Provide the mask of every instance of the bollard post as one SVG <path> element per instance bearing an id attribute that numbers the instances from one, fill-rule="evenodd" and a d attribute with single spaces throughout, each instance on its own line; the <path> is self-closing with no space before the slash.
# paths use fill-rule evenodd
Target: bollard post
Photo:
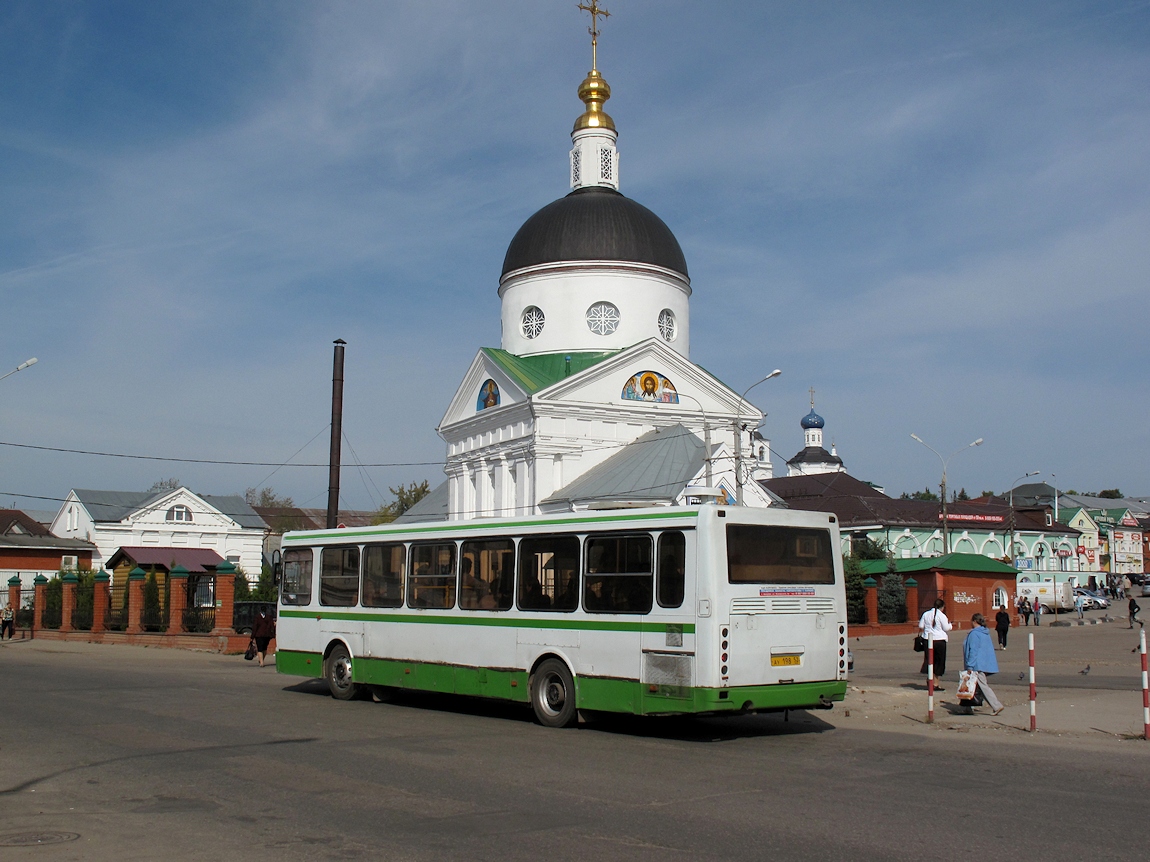
<path id="1" fill-rule="evenodd" d="M 1032 632 L 1028 636 L 1029 670 L 1029 699 L 1030 721 L 1030 732 L 1036 732 L 1036 687 L 1035 670 L 1034 647 L 1034 636 Z"/>
<path id="2" fill-rule="evenodd" d="M 1140 649 L 1143 704 L 1144 738 L 1150 741 L 1150 683 L 1148 679 L 1147 644 L 1144 628 L 1140 633 Z"/>
<path id="3" fill-rule="evenodd" d="M 934 693 L 935 689 L 934 666 L 934 637 L 932 631 L 928 637 L 927 653 L 928 675 L 927 683 L 928 693 L 928 712 L 927 723 L 934 723 Z"/>

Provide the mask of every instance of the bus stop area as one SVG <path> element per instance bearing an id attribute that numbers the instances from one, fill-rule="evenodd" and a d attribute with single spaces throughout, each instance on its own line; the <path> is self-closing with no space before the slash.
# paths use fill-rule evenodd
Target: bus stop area
<path id="1" fill-rule="evenodd" d="M 974 715 L 964 715 L 955 694 L 962 665 L 962 643 L 968 631 L 953 631 L 949 640 L 945 676 L 939 681 L 945 690 L 935 693 L 934 724 L 927 723 L 928 707 L 926 676 L 919 673 L 923 654 L 912 652 L 913 635 L 849 638 L 855 664 L 845 702 L 836 706 L 831 721 L 837 726 L 924 733 L 951 732 L 994 734 L 997 738 L 1030 737 L 1027 634 L 1033 634 L 1035 643 L 1037 738 L 1117 740 L 1142 740 L 1144 733 L 1139 628 L 1129 629 L 1125 617 L 1113 621 L 1087 625 L 1020 627 L 1010 629 L 1007 650 L 996 650 L 1000 671 L 988 680 L 1006 709 L 995 717 L 987 706 L 975 709 Z"/>

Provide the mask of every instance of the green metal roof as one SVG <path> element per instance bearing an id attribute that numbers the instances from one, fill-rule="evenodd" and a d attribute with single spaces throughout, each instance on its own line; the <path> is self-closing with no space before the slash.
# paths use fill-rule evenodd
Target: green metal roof
<path id="1" fill-rule="evenodd" d="M 583 352 L 544 354 L 532 356 L 517 356 L 498 348 L 482 348 L 483 352 L 531 395 L 568 377 L 581 372 L 620 352 L 619 350 L 595 352 Z"/>
<path id="2" fill-rule="evenodd" d="M 908 574 L 939 569 L 951 571 L 980 572 L 1015 576 L 1019 572 L 1015 568 L 992 558 L 977 554 L 961 553 L 951 553 L 943 556 L 922 558 L 898 558 L 894 560 L 897 574 Z M 888 560 L 865 560 L 860 564 L 865 575 L 881 575 L 888 571 Z"/>

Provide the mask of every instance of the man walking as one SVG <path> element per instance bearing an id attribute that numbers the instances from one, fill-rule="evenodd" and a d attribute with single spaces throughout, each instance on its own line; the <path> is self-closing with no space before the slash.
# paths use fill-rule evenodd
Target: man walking
<path id="1" fill-rule="evenodd" d="M 978 688 L 992 710 L 993 716 L 1003 712 L 1004 706 L 988 684 L 988 676 L 998 672 L 998 666 L 994 648 L 983 614 L 975 613 L 971 619 L 975 626 L 965 639 L 963 647 L 964 669 L 973 672 L 977 680 Z M 973 714 L 973 710 L 968 704 L 965 709 L 966 714 Z"/>

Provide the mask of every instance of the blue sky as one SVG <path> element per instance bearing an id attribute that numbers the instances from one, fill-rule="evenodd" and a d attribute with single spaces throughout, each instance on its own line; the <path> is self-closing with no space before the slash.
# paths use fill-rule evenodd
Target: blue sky
<path id="1" fill-rule="evenodd" d="M 564 193 L 577 86 L 590 65 L 586 22 L 573 1 L 280 3 L 6 2 L 0 16 L 0 374 L 33 355 L 40 363 L 0 382 L 0 442 L 225 461 L 325 461 L 332 339 L 348 341 L 344 464 L 441 462 L 444 446 L 433 431 L 477 347 L 499 344 L 498 276 L 507 243 L 529 214 Z M 913 431 L 945 455 L 981 435 L 987 443 L 950 463 L 950 486 L 1001 491 L 1027 470 L 1054 472 L 1059 487 L 1150 494 L 1150 350 L 1150 3 L 943 4 L 615 0 L 600 43 L 600 68 L 614 90 L 608 109 L 619 125 L 622 191 L 657 212 L 678 236 L 692 273 L 692 358 L 739 390 L 778 366 L 784 375 L 754 391 L 780 468 L 801 446 L 808 387 L 850 472 L 896 493 L 938 484 L 939 459 L 909 438 Z M 226 493 L 265 483 L 307 505 L 326 504 L 324 469 L 170 464 L 0 448 L 0 503 L 47 508 L 70 488 L 142 489 L 169 475 L 204 493 Z M 442 477 L 434 465 L 344 470 L 344 505 L 374 508 L 397 482 Z"/>

